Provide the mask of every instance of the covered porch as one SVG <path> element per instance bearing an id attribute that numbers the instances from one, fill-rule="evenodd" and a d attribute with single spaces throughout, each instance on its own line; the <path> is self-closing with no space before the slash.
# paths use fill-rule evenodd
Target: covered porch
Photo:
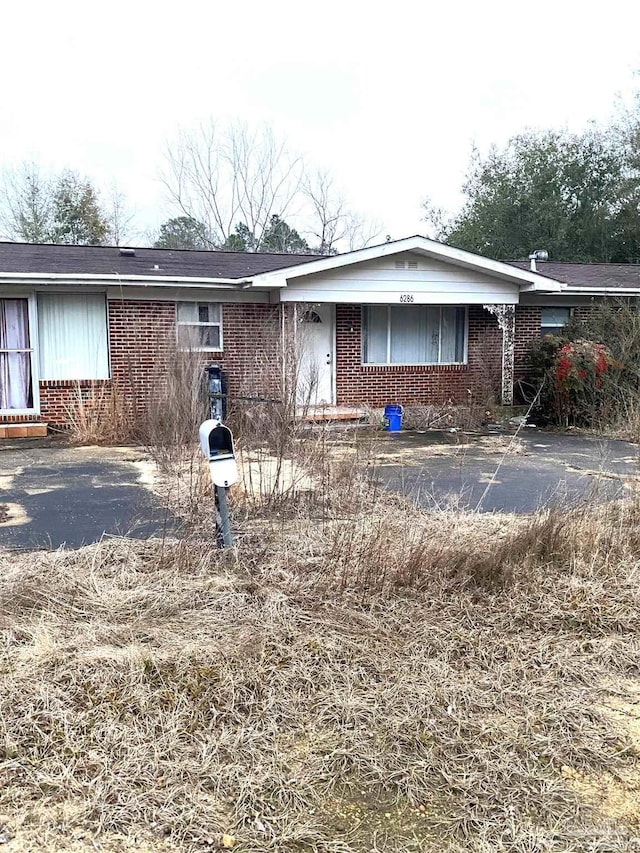
<path id="1" fill-rule="evenodd" d="M 413 404 L 451 400 L 462 402 L 474 393 L 497 393 L 503 405 L 512 405 L 513 399 L 516 306 L 508 303 L 488 303 L 480 305 L 442 305 L 406 303 L 307 303 L 289 306 L 294 322 L 298 368 L 298 397 L 300 404 L 313 409 L 317 417 L 323 408 L 334 415 L 363 406 L 382 407 L 390 403 Z"/>

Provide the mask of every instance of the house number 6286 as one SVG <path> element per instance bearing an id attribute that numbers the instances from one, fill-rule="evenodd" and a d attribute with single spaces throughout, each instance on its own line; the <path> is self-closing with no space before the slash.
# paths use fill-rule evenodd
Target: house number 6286
<path id="1" fill-rule="evenodd" d="M 401 294 L 399 299 L 400 303 L 413 303 L 414 301 L 414 295 L 410 294 Z"/>

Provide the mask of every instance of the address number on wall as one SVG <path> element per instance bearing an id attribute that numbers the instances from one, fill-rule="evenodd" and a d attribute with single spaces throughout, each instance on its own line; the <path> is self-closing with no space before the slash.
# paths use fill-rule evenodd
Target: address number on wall
<path id="1" fill-rule="evenodd" d="M 413 303 L 414 301 L 414 295 L 410 294 L 401 294 L 399 299 L 400 303 Z"/>

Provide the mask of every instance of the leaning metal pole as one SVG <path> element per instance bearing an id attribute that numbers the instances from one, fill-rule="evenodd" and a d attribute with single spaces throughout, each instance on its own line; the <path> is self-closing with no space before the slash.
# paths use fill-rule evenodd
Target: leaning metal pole
<path id="1" fill-rule="evenodd" d="M 217 538 L 221 543 L 222 549 L 227 549 L 233 547 L 233 538 L 229 513 L 227 497 L 227 488 L 220 486 L 215 486 L 215 493 Z"/>

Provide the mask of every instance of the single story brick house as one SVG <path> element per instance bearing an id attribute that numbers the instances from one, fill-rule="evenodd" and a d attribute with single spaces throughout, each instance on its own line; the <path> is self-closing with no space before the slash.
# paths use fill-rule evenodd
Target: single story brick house
<path id="1" fill-rule="evenodd" d="M 388 403 L 414 404 L 466 398 L 493 377 L 508 405 L 528 347 L 542 332 L 565 323 L 570 311 L 588 306 L 594 298 L 617 294 L 640 296 L 640 266 L 503 263 L 417 236 L 334 256 L 296 255 L 0 243 L 0 425 L 46 424 L 63 427 L 80 390 L 86 400 L 99 389 L 118 388 L 134 408 L 141 408 L 159 389 L 164 374 L 179 349 L 197 350 L 204 362 L 218 362 L 227 374 L 229 395 L 274 394 L 292 341 L 304 341 L 297 353 L 300 386 L 306 385 L 306 401 L 315 406 L 383 406 Z"/>

